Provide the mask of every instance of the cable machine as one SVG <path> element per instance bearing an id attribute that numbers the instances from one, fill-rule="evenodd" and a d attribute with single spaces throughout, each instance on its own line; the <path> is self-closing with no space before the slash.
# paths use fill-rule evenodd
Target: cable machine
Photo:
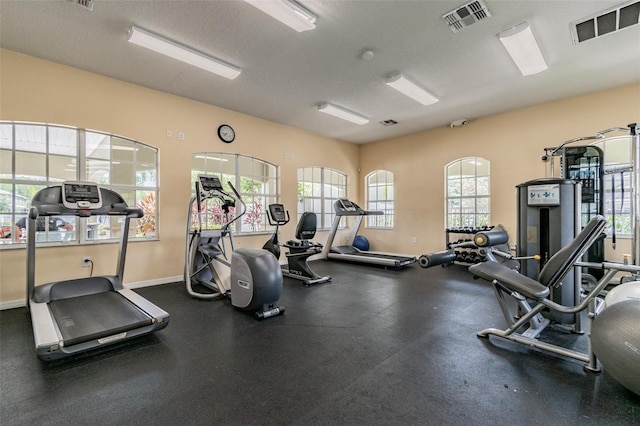
<path id="1" fill-rule="evenodd" d="M 582 183 L 582 205 L 581 209 L 582 225 L 594 214 L 604 214 L 604 198 L 602 194 L 604 190 L 604 179 L 609 176 L 615 183 L 615 175 L 630 171 L 631 175 L 631 224 L 632 246 L 631 260 L 634 265 L 640 265 L 640 239 L 638 235 L 640 231 L 640 198 L 638 194 L 640 190 L 640 137 L 637 123 L 632 123 L 625 127 L 616 127 L 603 130 L 592 136 L 578 137 L 564 142 L 558 146 L 545 148 L 545 154 L 541 159 L 548 163 L 547 176 L 555 177 L 556 171 L 559 170 L 559 177 L 578 180 Z M 591 145 L 583 146 L 567 146 L 578 142 L 604 139 L 607 134 L 615 132 L 626 133 L 631 136 L 631 160 L 629 166 L 605 169 L 603 158 L 599 149 Z M 591 252 L 587 255 L 593 260 L 601 255 Z M 556 168 L 555 157 L 560 157 L 559 167 Z M 615 220 L 615 205 L 611 212 Z M 612 236 L 613 244 L 615 244 L 615 230 Z M 593 249 L 597 252 L 600 248 Z"/>

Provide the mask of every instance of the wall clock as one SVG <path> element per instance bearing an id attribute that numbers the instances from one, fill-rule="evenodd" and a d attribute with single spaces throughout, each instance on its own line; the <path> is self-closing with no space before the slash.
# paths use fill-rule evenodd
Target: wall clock
<path id="1" fill-rule="evenodd" d="M 235 138 L 235 132 L 233 128 L 229 125 L 225 124 L 221 124 L 218 128 L 217 132 L 219 137 L 222 142 L 229 143 L 233 142 Z"/>

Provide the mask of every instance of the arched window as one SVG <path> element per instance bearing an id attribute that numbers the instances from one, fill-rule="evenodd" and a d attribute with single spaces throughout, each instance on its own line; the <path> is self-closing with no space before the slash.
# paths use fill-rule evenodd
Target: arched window
<path id="1" fill-rule="evenodd" d="M 21 226 L 14 226 L 25 218 L 32 198 L 39 189 L 67 180 L 91 181 L 120 193 L 130 206 L 141 207 L 146 214 L 143 218 L 134 220 L 130 239 L 157 238 L 157 180 L 158 172 L 157 149 L 137 141 L 105 133 L 63 126 L 36 123 L 0 122 L 0 245 L 25 244 L 24 233 Z M 46 228 L 38 232 L 37 239 L 38 243 L 62 244 L 119 241 L 122 218 L 116 217 L 98 216 L 79 221 L 75 216 L 61 216 L 62 220 L 72 225 L 72 231 Z"/>
<path id="2" fill-rule="evenodd" d="M 382 211 L 385 215 L 375 215 L 367 216 L 367 226 L 374 228 L 393 228 L 394 224 L 394 186 L 393 173 L 385 170 L 378 170 L 370 173 L 366 176 L 367 200 L 367 210 Z"/>
<path id="3" fill-rule="evenodd" d="M 297 172 L 298 198 L 297 212 L 298 218 L 306 211 L 315 212 L 318 217 L 317 229 L 331 229 L 332 222 L 335 216 L 333 205 L 336 200 L 347 197 L 347 178 L 345 174 L 335 170 L 322 167 L 308 167 L 304 168 L 299 168 Z"/>
<path id="4" fill-rule="evenodd" d="M 192 186 L 191 190 L 194 191 L 194 184 L 199 174 L 217 175 L 227 190 L 230 181 L 240 194 L 247 207 L 246 214 L 236 224 L 234 231 L 239 234 L 257 233 L 267 231 L 268 222 L 266 217 L 268 205 L 276 202 L 278 197 L 277 190 L 277 167 L 271 163 L 255 158 L 242 155 L 216 152 L 193 153 L 191 164 Z M 223 213 L 219 211 L 212 211 L 210 215 L 207 215 L 205 227 L 214 228 L 223 223 Z"/>
<path id="5" fill-rule="evenodd" d="M 445 194 L 446 200 L 446 227 L 476 227 L 490 224 L 490 162 L 484 158 L 476 157 L 466 157 L 452 162 L 445 166 L 446 182 Z"/>

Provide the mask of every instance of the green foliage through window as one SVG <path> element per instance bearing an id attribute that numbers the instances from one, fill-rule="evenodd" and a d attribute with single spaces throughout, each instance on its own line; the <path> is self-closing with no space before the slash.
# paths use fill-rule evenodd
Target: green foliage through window
<path id="1" fill-rule="evenodd" d="M 131 239 L 157 236 L 156 221 L 158 207 L 156 203 L 158 166 L 157 159 L 157 149 L 136 141 L 99 132 L 63 126 L 2 121 L 0 125 L 0 225 L 3 230 L 0 244 L 25 243 L 21 235 L 15 235 L 14 224 L 27 213 L 30 203 L 36 192 L 47 186 L 70 180 L 90 181 L 111 189 L 122 195 L 130 206 L 141 206 L 148 216 L 134 220 L 135 233 L 130 234 Z M 74 234 L 71 242 L 84 243 L 99 241 L 117 241 L 120 235 L 122 217 L 92 217 L 80 220 L 73 216 L 62 218 L 72 224 Z M 60 241 L 60 236 L 54 230 L 45 232 L 39 239 L 48 242 Z"/>

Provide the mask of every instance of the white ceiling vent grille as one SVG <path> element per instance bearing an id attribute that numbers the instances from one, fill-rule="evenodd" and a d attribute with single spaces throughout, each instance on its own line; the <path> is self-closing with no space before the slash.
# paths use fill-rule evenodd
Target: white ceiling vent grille
<path id="1" fill-rule="evenodd" d="M 92 11 L 93 9 L 93 5 L 94 1 L 92 0 L 69 0 L 87 9 Z"/>
<path id="2" fill-rule="evenodd" d="M 640 19 L 640 1 L 631 1 L 616 7 L 580 20 L 570 24 L 571 33 L 574 44 L 578 44 L 591 39 L 615 32 L 639 23 Z"/>
<path id="3" fill-rule="evenodd" d="M 482 0 L 476 0 L 463 5 L 448 13 L 442 16 L 442 18 L 449 27 L 454 33 L 458 32 L 467 27 L 477 22 L 485 19 L 491 16 L 490 12 Z"/>

